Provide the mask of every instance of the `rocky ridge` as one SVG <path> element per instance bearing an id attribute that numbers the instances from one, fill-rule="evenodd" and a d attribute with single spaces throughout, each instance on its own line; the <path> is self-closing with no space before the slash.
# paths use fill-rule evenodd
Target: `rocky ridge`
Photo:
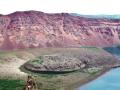
<path id="1" fill-rule="evenodd" d="M 46 47 L 71 47 L 90 46 L 98 46 L 102 47 L 116 45 L 120 44 L 120 21 L 119 19 L 115 19 L 95 18 L 88 18 L 77 16 L 76 16 L 66 13 L 50 14 L 37 11 L 26 11 L 24 12 L 15 12 L 8 15 L 0 15 L 0 49 L 2 50 L 21 49 L 27 48 Z"/>

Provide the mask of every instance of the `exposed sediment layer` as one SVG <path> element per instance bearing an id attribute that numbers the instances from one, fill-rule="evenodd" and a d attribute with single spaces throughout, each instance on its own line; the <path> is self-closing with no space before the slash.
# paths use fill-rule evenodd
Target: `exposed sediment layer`
<path id="1" fill-rule="evenodd" d="M 71 47 L 90 46 L 100 46 L 100 47 L 116 45 L 120 44 L 120 21 L 119 19 L 115 19 L 95 18 L 89 18 L 80 16 L 76 16 L 66 13 L 55 14 L 51 14 L 35 11 L 26 11 L 24 12 L 17 12 L 7 15 L 1 15 L 0 18 L 0 48 L 1 50 L 18 49 L 28 48 L 45 47 Z"/>

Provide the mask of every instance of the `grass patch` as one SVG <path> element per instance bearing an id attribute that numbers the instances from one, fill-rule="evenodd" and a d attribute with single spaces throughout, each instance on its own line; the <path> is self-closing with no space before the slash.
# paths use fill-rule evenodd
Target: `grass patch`
<path id="1" fill-rule="evenodd" d="M 100 48 L 92 46 L 83 46 L 79 48 L 82 48 L 94 51 L 96 52 L 97 50 L 97 52 L 101 50 Z"/>
<path id="2" fill-rule="evenodd" d="M 86 69 L 83 71 L 90 74 L 95 74 L 101 70 L 103 68 L 99 67 L 94 67 Z"/>
<path id="3" fill-rule="evenodd" d="M 40 56 L 31 61 L 29 62 L 33 65 L 39 65 L 43 63 L 43 58 L 44 57 Z"/>
<path id="4" fill-rule="evenodd" d="M 4 79 L 0 79 L 0 90 L 23 90 L 24 84 L 24 82 L 20 80 L 12 80 Z"/>

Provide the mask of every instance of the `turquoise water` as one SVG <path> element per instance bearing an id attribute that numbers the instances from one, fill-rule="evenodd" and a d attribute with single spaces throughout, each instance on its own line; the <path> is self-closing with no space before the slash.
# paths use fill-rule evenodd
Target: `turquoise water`
<path id="1" fill-rule="evenodd" d="M 115 68 L 117 69 L 112 69 L 106 73 L 95 80 L 91 81 L 90 83 L 86 84 L 76 90 L 120 90 L 120 68 Z M 120 52 L 119 48 L 107 48 L 106 50 L 111 53 L 115 55 L 120 59 Z"/>
<path id="2" fill-rule="evenodd" d="M 104 49 L 114 55 L 119 59 L 120 59 L 120 46 L 116 46 L 118 47 L 112 47 L 104 48 Z"/>

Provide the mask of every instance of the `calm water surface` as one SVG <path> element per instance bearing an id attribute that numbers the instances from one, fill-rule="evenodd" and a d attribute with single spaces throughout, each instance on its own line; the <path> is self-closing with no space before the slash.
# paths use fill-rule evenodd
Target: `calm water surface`
<path id="1" fill-rule="evenodd" d="M 120 68 L 115 68 L 117 69 L 112 69 L 106 73 L 95 80 L 91 81 L 90 83 L 86 84 L 81 87 L 80 87 L 76 90 L 120 90 Z M 106 50 L 114 55 L 116 55 L 116 57 L 120 59 L 120 48 L 105 48 L 105 50 Z"/>

